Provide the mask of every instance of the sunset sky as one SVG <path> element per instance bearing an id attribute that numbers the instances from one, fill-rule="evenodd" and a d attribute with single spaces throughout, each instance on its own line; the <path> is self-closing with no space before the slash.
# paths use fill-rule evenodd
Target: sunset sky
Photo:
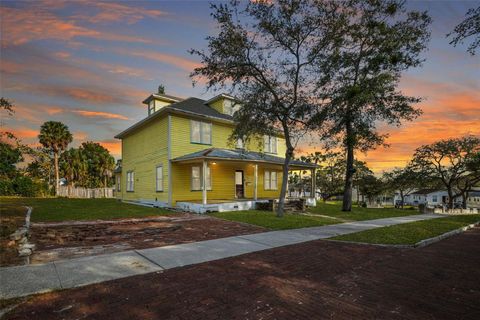
<path id="1" fill-rule="evenodd" d="M 147 115 L 146 107 L 140 102 L 163 83 L 168 94 L 184 97 L 195 96 L 207 99 L 217 93 L 206 91 L 202 84 L 193 88 L 188 75 L 199 62 L 186 51 L 192 48 L 205 48 L 205 37 L 215 32 L 215 26 L 210 16 L 209 2 L 200 1 L 126 1 L 116 2 L 46 0 L 33 2 L 1 1 L 1 95 L 15 101 L 16 115 L 11 119 L 2 114 L 2 130 L 11 130 L 26 143 L 36 143 L 40 125 L 47 120 L 61 121 L 68 125 L 74 136 L 73 147 L 87 140 L 97 141 L 109 149 L 116 158 L 120 157 L 120 142 L 112 137 Z M 406 163 L 416 147 L 443 138 L 456 137 L 468 134 L 480 135 L 480 53 L 473 57 L 466 52 L 466 46 L 452 47 L 446 36 L 464 17 L 467 10 L 480 5 L 480 1 L 410 1 L 408 7 L 414 9 L 428 10 L 433 19 L 432 37 L 424 66 L 404 75 L 401 86 L 405 93 L 426 98 L 420 106 L 425 113 L 417 120 L 398 128 L 381 128 L 390 134 L 388 149 L 379 148 L 365 155 L 359 154 L 377 172 Z M 300 146 L 302 151 L 312 151 L 316 147 L 309 141 Z"/>

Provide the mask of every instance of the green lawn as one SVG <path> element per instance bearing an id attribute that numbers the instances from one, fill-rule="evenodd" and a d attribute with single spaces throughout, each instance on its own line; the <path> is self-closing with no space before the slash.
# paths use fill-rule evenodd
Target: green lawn
<path id="1" fill-rule="evenodd" d="M 331 239 L 337 240 L 359 242 L 377 244 L 401 244 L 412 245 L 422 240 L 434 237 L 476 222 L 480 221 L 480 215 L 475 215 L 455 216 L 415 222 L 364 231 L 347 235 L 342 235 Z"/>
<path id="2" fill-rule="evenodd" d="M 319 202 L 316 207 L 308 209 L 308 211 L 313 214 L 326 215 L 328 216 L 345 220 L 354 221 L 368 220 L 392 217 L 415 215 L 420 214 L 418 210 L 405 209 L 387 208 L 365 208 L 361 207 L 353 206 L 351 212 L 345 212 L 341 211 L 341 203 L 337 202 L 326 202 L 328 203 Z"/>
<path id="3" fill-rule="evenodd" d="M 173 212 L 165 209 L 152 208 L 123 203 L 113 199 L 78 199 L 56 198 L 31 198 L 9 197 L 0 197 L 0 206 L 6 208 L 16 206 L 28 206 L 33 207 L 31 219 L 35 222 L 45 222 L 73 220 L 90 220 L 103 219 L 126 218 L 134 218 L 150 216 L 165 215 Z"/>
<path id="4" fill-rule="evenodd" d="M 350 213 L 342 212 L 340 203 L 336 202 L 319 203 L 316 207 L 308 209 L 307 215 L 299 215 L 287 214 L 282 218 L 277 218 L 273 212 L 255 210 L 239 211 L 213 213 L 210 215 L 223 219 L 256 225 L 270 229 L 277 230 L 292 229 L 341 223 L 351 221 L 367 220 L 391 217 L 419 214 L 417 210 L 404 210 L 391 208 L 379 209 L 370 209 L 358 207 L 354 207 Z"/>
<path id="5" fill-rule="evenodd" d="M 263 227 L 274 230 L 279 230 L 300 228 L 325 225 L 338 223 L 337 220 L 321 217 L 287 214 L 282 218 L 277 218 L 274 212 L 254 210 L 246 210 L 244 211 L 221 212 L 211 213 L 212 216 L 228 220 L 246 223 Z"/>

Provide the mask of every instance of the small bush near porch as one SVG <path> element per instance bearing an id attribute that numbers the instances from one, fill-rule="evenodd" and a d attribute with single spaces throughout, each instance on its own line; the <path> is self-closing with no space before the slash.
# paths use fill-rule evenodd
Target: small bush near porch
<path id="1" fill-rule="evenodd" d="M 32 198 L 10 197 L 0 197 L 0 205 L 9 207 L 28 206 L 33 207 L 31 220 L 35 222 L 48 222 L 72 220 L 101 220 L 121 218 L 138 218 L 142 217 L 164 215 L 174 213 L 166 209 L 152 208 L 119 202 L 115 199 L 82 199 L 60 198 Z"/>
<path id="2" fill-rule="evenodd" d="M 351 212 L 342 212 L 340 203 L 335 202 L 319 203 L 316 207 L 309 208 L 305 214 L 287 214 L 282 218 L 277 218 L 275 212 L 254 210 L 213 213 L 211 215 L 219 218 L 256 225 L 270 229 L 277 230 L 291 229 L 317 226 L 354 221 L 368 220 L 392 217 L 405 216 L 419 214 L 418 210 L 406 210 L 391 208 L 385 208 L 377 209 L 358 207 L 353 207 Z"/>

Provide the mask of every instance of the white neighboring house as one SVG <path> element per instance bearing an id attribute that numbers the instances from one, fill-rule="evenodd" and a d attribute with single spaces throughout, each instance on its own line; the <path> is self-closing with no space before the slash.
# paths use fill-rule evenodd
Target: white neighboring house
<path id="1" fill-rule="evenodd" d="M 448 192 L 444 190 L 432 189 L 420 189 L 404 197 L 404 205 L 410 205 L 417 206 L 421 204 L 424 204 L 428 206 L 436 206 L 448 203 Z M 395 203 L 400 203 L 401 199 L 398 193 L 396 193 L 395 198 Z M 461 199 L 456 198 L 455 202 L 461 202 Z"/>
<path id="2" fill-rule="evenodd" d="M 480 190 L 475 190 L 470 192 L 469 192 L 467 200 L 467 207 L 470 208 L 480 208 Z"/>

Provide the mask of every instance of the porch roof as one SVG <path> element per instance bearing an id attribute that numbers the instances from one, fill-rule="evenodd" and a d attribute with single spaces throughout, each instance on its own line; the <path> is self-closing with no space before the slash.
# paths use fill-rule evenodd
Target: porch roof
<path id="1" fill-rule="evenodd" d="M 269 154 L 257 152 L 241 150 L 240 149 L 236 150 L 217 148 L 210 148 L 178 157 L 172 160 L 172 162 L 181 162 L 195 160 L 202 160 L 206 159 L 215 160 L 223 160 L 236 161 L 265 163 L 283 165 L 284 163 L 284 158 L 283 158 Z M 291 160 L 290 166 L 294 167 L 309 168 L 317 168 L 318 165 L 297 160 Z"/>

